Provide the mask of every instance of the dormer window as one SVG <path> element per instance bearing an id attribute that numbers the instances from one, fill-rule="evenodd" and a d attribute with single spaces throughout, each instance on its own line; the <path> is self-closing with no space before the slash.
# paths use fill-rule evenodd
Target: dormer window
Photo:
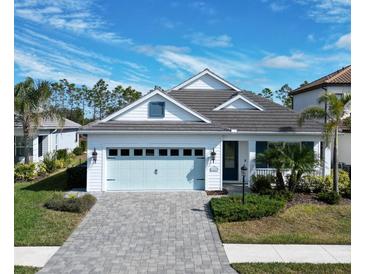
<path id="1" fill-rule="evenodd" d="M 149 105 L 149 117 L 152 118 L 164 118 L 165 116 L 165 102 L 150 102 Z"/>

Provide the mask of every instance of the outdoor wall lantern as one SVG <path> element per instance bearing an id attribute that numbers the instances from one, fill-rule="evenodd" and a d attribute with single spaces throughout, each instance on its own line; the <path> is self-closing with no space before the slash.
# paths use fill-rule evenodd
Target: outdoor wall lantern
<path id="1" fill-rule="evenodd" d="M 244 204 L 245 200 L 244 201 L 245 191 L 245 176 L 246 178 L 248 168 L 246 166 L 246 160 L 245 158 L 243 166 L 241 167 L 242 183 L 242 196 L 241 203 Z"/>
<path id="2" fill-rule="evenodd" d="M 97 153 L 95 147 L 94 150 L 92 153 L 92 158 L 94 163 L 96 163 L 97 159 Z"/>
<path id="3" fill-rule="evenodd" d="M 211 153 L 210 152 L 212 162 L 214 163 L 215 159 L 216 153 L 214 150 L 214 147 Z"/>

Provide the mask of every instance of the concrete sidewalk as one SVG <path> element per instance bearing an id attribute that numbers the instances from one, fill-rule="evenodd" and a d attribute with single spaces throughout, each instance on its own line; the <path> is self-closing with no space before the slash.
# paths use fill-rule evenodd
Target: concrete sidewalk
<path id="1" fill-rule="evenodd" d="M 287 245 L 273 244 L 275 245 L 267 244 L 224 244 L 224 248 L 230 263 L 259 262 L 265 263 L 272 262 L 299 263 L 351 263 L 351 245 Z"/>
<path id="2" fill-rule="evenodd" d="M 43 267 L 47 262 L 56 252 L 60 247 L 58 246 L 41 246 L 39 247 L 14 247 L 14 265 L 26 266 Z"/>

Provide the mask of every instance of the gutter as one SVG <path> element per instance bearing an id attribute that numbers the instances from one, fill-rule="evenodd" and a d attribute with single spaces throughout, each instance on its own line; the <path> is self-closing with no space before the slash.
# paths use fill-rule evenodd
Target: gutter
<path id="1" fill-rule="evenodd" d="M 234 132 L 220 131 L 129 131 L 115 130 L 111 131 L 103 130 L 82 130 L 78 132 L 81 134 L 201 134 L 206 135 L 213 134 L 230 135 L 245 134 L 258 135 L 256 134 L 265 135 L 322 135 L 322 132 L 269 132 L 261 131 L 263 132 L 241 131 Z"/>

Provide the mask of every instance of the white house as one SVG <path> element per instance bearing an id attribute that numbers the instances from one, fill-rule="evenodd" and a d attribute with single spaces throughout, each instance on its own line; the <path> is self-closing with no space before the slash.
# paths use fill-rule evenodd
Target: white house
<path id="1" fill-rule="evenodd" d="M 325 93 L 330 93 L 335 94 L 338 96 L 343 96 L 343 94 L 351 94 L 351 65 L 350 65 L 331 73 L 305 85 L 298 88 L 292 91 L 291 94 L 293 97 L 293 107 L 294 111 L 300 112 L 306 108 L 313 106 L 318 105 L 318 98 Z M 346 164 L 351 165 L 351 132 L 349 129 L 343 128 L 339 136 L 339 161 Z M 325 108 L 324 104 L 321 105 Z"/>
<path id="2" fill-rule="evenodd" d="M 163 190 L 192 190 L 196 189 L 221 190 L 223 183 L 236 183 L 241 181 L 240 168 L 245 164 L 248 169 L 246 183 L 250 184 L 251 176 L 258 173 L 273 172 L 265 163 L 256 162 L 256 154 L 265 150 L 271 142 L 293 142 L 312 147 L 320 158 L 321 126 L 318 122 L 310 121 L 301 127 L 297 124 L 298 114 L 293 111 L 264 98 L 238 88 L 209 70 L 206 69 L 166 92 L 156 89 L 129 105 L 98 122 L 81 127 L 80 133 L 88 134 L 87 191 L 140 191 Z M 326 159 L 327 170 L 329 172 L 328 159 Z"/>
<path id="3" fill-rule="evenodd" d="M 81 125 L 65 118 L 64 124 L 62 125 L 56 120 L 48 119 L 41 122 L 39 126 L 34 131 L 33 129 L 31 140 L 28 147 L 30 150 L 30 161 L 35 162 L 42 161 L 45 154 L 49 152 L 53 152 L 60 149 L 65 149 L 72 150 L 79 145 L 79 137 L 77 132 Z M 15 117 L 14 132 L 14 158 L 15 162 L 24 162 L 24 140 L 22 127 Z"/>

